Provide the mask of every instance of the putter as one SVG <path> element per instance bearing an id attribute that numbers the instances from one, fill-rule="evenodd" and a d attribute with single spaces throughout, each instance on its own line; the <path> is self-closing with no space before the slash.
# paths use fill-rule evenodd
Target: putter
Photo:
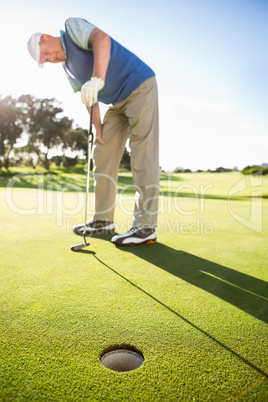
<path id="1" fill-rule="evenodd" d="M 84 243 L 79 244 L 71 246 L 71 250 L 74 251 L 78 251 L 90 245 L 91 244 L 87 242 L 86 237 L 86 226 L 87 216 L 88 196 L 89 192 L 90 176 L 90 165 L 92 153 L 93 143 L 92 121 L 93 115 L 93 106 L 91 106 L 90 115 L 90 121 L 88 137 L 88 156 L 87 177 L 86 194 L 85 205 L 85 209 L 84 228 L 83 233 Z"/>

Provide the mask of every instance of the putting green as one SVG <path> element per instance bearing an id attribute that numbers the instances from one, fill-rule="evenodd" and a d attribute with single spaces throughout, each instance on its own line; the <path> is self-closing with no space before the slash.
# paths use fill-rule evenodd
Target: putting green
<path id="1" fill-rule="evenodd" d="M 159 210 L 158 244 L 120 249 L 110 243 L 110 236 L 89 238 L 90 246 L 77 253 L 70 251 L 70 246 L 83 240 L 72 234 L 72 226 L 84 220 L 83 199 L 83 181 L 83 175 L 68 175 L 52 179 L 42 177 L 42 184 L 36 182 L 31 185 L 31 178 L 17 178 L 17 189 L 14 182 L 5 183 L 0 191 L 0 218 L 1 222 L 0 277 L 0 399 L 4 401 L 127 401 L 235 401 L 264 401 L 268 399 L 267 359 L 268 355 L 268 249 L 268 178 L 246 177 L 237 172 L 216 174 L 161 174 L 161 193 Z M 103 367 L 99 360 L 103 351 L 115 345 L 131 345 L 143 354 L 145 361 L 138 369 L 127 372 L 116 372 Z M 131 175 L 123 172 L 120 176 L 115 221 L 117 231 L 121 233 L 131 227 L 133 201 Z M 78 184 L 70 186 L 73 179 Z M 94 203 L 91 196 L 91 211 Z"/>

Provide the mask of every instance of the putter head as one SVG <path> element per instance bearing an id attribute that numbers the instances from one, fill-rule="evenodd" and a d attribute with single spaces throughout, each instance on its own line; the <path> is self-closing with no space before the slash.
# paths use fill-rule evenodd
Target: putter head
<path id="1" fill-rule="evenodd" d="M 71 246 L 71 250 L 74 251 L 80 251 L 81 249 L 86 247 L 89 246 L 90 243 L 84 242 L 86 243 L 83 243 Z"/>

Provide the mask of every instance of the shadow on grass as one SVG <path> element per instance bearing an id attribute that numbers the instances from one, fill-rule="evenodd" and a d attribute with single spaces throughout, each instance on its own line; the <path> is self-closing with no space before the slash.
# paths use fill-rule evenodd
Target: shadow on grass
<path id="1" fill-rule="evenodd" d="M 264 281 L 210 261 L 201 258 L 185 252 L 176 250 L 160 243 L 150 246 L 142 246 L 134 248 L 121 248 L 125 252 L 129 252 L 139 257 L 181 279 L 214 295 L 262 321 L 268 324 L 268 283 Z"/>
<path id="2" fill-rule="evenodd" d="M 80 251 L 84 253 L 92 254 L 96 260 L 114 273 L 140 291 L 152 299 L 170 312 L 174 314 L 188 324 L 193 328 L 197 330 L 224 349 L 228 352 L 235 356 L 249 366 L 258 372 L 267 380 L 267 376 L 268 374 L 245 358 L 214 337 L 204 330 L 189 320 L 178 313 L 174 310 L 140 287 L 134 283 L 118 272 L 110 266 L 98 258 L 95 252 L 86 251 L 85 249 Z M 144 247 L 140 246 L 137 251 L 136 247 L 134 254 L 139 256 L 143 258 Z M 144 258 L 149 262 L 161 267 L 161 264 L 155 264 L 154 258 Z M 157 246 L 161 246 L 157 248 L 167 247 L 159 243 L 151 248 L 155 249 Z M 180 255 L 182 253 L 168 247 L 166 248 Z M 154 252 L 155 259 L 158 259 L 160 253 Z M 206 263 L 213 264 L 208 261 L 200 259 Z M 197 260 L 200 258 L 194 256 L 190 256 Z M 172 259 L 170 256 L 170 261 L 167 262 L 172 263 Z M 128 251 L 131 249 L 124 249 L 123 250 Z M 175 273 L 168 270 L 170 272 L 174 274 Z M 148 248 L 146 246 L 146 251 Z M 191 255 L 189 254 L 185 253 L 187 255 Z M 129 252 L 133 252 L 132 250 Z M 218 266 L 217 264 L 214 265 Z"/>
<path id="3" fill-rule="evenodd" d="M 76 169 L 63 169 L 55 171 L 43 171 L 32 173 L 19 173 L 15 172 L 0 175 L 0 188 L 5 188 L 10 191 L 16 188 L 44 190 L 63 192 L 86 192 L 87 175 L 83 168 L 79 167 Z M 186 198 L 189 199 L 205 199 L 229 201 L 240 201 L 252 199 L 254 196 L 242 195 L 230 195 L 211 194 L 203 191 L 198 191 L 190 182 L 180 185 L 176 188 L 172 185 L 176 182 L 181 182 L 186 180 L 181 177 L 162 173 L 160 177 L 160 187 L 159 191 L 160 196 L 172 199 Z M 136 190 L 133 180 L 132 175 L 127 175 L 119 172 L 118 176 L 117 193 L 123 196 L 135 196 Z M 91 171 L 90 178 L 90 193 L 94 193 L 93 176 Z M 257 198 L 267 198 L 268 195 L 258 195 Z M 189 191 L 181 191 L 187 187 Z"/>
<path id="4" fill-rule="evenodd" d="M 161 243 L 157 243 L 151 246 L 127 247 L 123 247 L 119 249 L 123 252 L 133 254 L 185 281 L 214 295 L 262 321 L 268 324 L 268 282 L 204 259 L 183 251 L 173 249 Z M 87 238 L 98 238 L 108 241 L 117 233 L 106 235 L 99 235 L 95 234 Z M 80 250 L 85 253 L 88 251 Z"/>
<path id="5" fill-rule="evenodd" d="M 0 177 L 0 188 L 6 188 L 9 192 L 16 188 L 31 189 L 35 189 L 39 191 L 47 190 L 51 191 L 68 192 L 86 192 L 86 175 L 78 175 L 74 176 L 62 175 L 58 175 L 57 173 L 49 172 L 45 173 L 41 172 L 42 173 L 31 174 L 33 173 L 25 173 L 17 174 L 9 178 Z M 93 193 L 93 184 L 91 190 Z"/>

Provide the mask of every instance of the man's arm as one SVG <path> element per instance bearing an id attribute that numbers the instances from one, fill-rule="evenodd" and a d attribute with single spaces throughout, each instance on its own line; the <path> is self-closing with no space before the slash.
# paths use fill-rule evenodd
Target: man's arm
<path id="1" fill-rule="evenodd" d="M 103 140 L 102 139 L 102 127 L 100 111 L 99 105 L 98 103 L 93 106 L 93 121 L 92 121 L 96 131 L 96 136 L 95 143 L 98 142 L 102 145 L 104 145 L 105 144 Z M 87 109 L 90 115 L 90 112 L 91 108 L 87 106 Z"/>
<path id="2" fill-rule="evenodd" d="M 96 103 L 98 98 L 98 92 L 104 87 L 105 83 L 106 74 L 110 59 L 111 45 L 111 38 L 102 31 L 97 28 L 95 28 L 91 33 L 89 37 L 88 44 L 89 48 L 93 48 L 94 59 L 94 63 L 92 76 L 91 80 L 86 82 L 81 89 L 81 96 L 82 100 L 85 105 L 90 106 Z"/>
<path id="3" fill-rule="evenodd" d="M 108 66 L 110 60 L 111 44 L 111 40 L 109 36 L 102 31 L 97 28 L 95 28 L 91 33 L 89 37 L 88 44 L 89 48 L 93 48 L 94 59 L 94 63 L 92 77 L 101 78 L 105 83 L 106 74 Z"/>

